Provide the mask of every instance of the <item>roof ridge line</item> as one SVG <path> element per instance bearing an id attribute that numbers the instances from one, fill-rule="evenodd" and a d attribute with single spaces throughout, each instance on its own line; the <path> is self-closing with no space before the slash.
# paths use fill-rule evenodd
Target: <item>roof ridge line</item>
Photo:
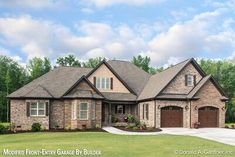
<path id="1" fill-rule="evenodd" d="M 191 98 L 199 91 L 206 82 L 210 79 L 212 75 L 210 74 L 202 78 L 192 90 L 187 94 L 187 98 Z M 200 87 L 199 88 L 196 92 L 192 97 L 189 97 L 190 93 L 192 93 L 195 89 L 198 85 L 199 86 L 201 81 L 203 81 L 203 79 L 207 79 L 206 80 L 204 83 L 204 84 L 200 85 L 202 86 Z"/>
<path id="2" fill-rule="evenodd" d="M 38 86 L 42 87 L 43 89 L 44 90 L 51 96 L 54 98 L 54 96 L 50 93 L 48 89 L 40 84 Z"/>
<path id="3" fill-rule="evenodd" d="M 194 59 L 192 58 L 188 59 L 187 59 L 176 64 L 163 70 L 163 71 L 157 73 L 151 76 L 153 76 L 159 74 L 168 70 L 182 63 L 188 61 L 186 62 L 190 62 Z"/>

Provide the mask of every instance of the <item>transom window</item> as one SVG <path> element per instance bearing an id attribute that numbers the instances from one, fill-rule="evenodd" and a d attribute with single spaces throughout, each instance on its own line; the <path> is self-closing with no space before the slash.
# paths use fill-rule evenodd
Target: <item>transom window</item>
<path id="1" fill-rule="evenodd" d="M 41 102 L 37 101 L 39 102 L 34 101 L 36 102 L 31 102 L 30 105 L 30 116 L 45 116 L 46 114 L 46 107 L 45 102 Z"/>
<path id="2" fill-rule="evenodd" d="M 187 75 L 186 80 L 187 78 L 186 83 L 186 85 L 189 86 L 193 86 L 194 82 L 194 76 L 192 75 Z"/>
<path id="3" fill-rule="evenodd" d="M 96 87 L 99 89 L 110 89 L 110 85 L 111 81 L 109 80 L 112 78 L 106 77 L 97 77 L 96 83 Z"/>
<path id="4" fill-rule="evenodd" d="M 79 116 L 80 114 L 80 119 L 83 120 L 87 120 L 88 118 L 88 104 L 86 103 L 81 103 L 80 106 L 80 112 Z"/>

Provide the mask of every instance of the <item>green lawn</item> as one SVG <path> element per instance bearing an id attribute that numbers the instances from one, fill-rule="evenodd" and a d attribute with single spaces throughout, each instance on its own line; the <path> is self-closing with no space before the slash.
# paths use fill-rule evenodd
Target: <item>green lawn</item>
<path id="1" fill-rule="evenodd" d="M 184 136 L 161 135 L 155 136 L 131 136 L 113 135 L 108 133 L 102 132 L 71 132 L 67 133 L 63 132 L 43 132 L 39 133 L 27 133 L 4 135 L 0 135 L 0 156 L 2 156 L 2 152 L 4 148 L 13 149 L 29 149 L 33 150 L 44 149 L 50 150 L 63 149 L 67 150 L 78 149 L 82 149 L 84 148 L 92 150 L 100 150 L 102 154 L 101 156 L 110 157 L 154 157 L 158 156 L 163 157 L 191 156 L 189 155 L 179 155 L 175 154 L 176 150 L 196 150 L 204 151 L 205 149 L 221 151 L 233 151 L 235 155 L 235 147 L 223 144 L 194 137 Z M 190 155 L 195 157 L 206 156 L 202 154 L 200 155 Z M 207 156 L 213 156 L 212 154 Z"/>

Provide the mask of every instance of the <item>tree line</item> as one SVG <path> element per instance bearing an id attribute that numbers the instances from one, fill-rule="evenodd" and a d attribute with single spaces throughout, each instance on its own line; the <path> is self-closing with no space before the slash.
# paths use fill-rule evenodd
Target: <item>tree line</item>
<path id="1" fill-rule="evenodd" d="M 9 121 L 9 105 L 6 96 L 11 93 L 33 80 L 41 76 L 57 66 L 66 66 L 81 67 L 92 68 L 96 67 L 99 63 L 105 59 L 101 57 L 91 58 L 86 61 L 81 61 L 73 55 L 69 55 L 64 57 L 61 57 L 56 60 L 56 65 L 53 66 L 51 62 L 48 58 L 38 58 L 36 57 L 30 60 L 26 66 L 26 67 L 21 66 L 19 63 L 6 56 L 0 55 L 0 121 L 4 122 Z M 226 116 L 226 122 L 235 122 L 235 64 L 234 60 L 209 60 L 203 59 L 198 61 L 203 70 L 208 74 L 212 74 L 217 81 L 218 81 L 225 91 L 228 96 L 229 96 L 229 100 L 226 104 L 227 109 Z M 151 61 L 150 57 L 138 55 L 132 58 L 131 62 L 148 73 L 153 74 L 163 71 L 165 69 L 162 67 L 153 67 L 149 65 Z"/>

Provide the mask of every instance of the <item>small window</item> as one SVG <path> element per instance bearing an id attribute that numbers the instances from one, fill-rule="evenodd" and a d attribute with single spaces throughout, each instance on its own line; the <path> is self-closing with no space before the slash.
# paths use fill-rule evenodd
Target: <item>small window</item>
<path id="1" fill-rule="evenodd" d="M 187 78 L 186 83 L 186 85 L 189 86 L 193 86 L 194 82 L 194 78 L 193 75 L 187 75 L 186 80 Z"/>
<path id="2" fill-rule="evenodd" d="M 101 87 L 101 83 L 100 85 L 101 80 L 100 82 L 101 78 L 99 76 L 96 81 L 96 86 L 99 90 Z"/>
<path id="3" fill-rule="evenodd" d="M 97 77 L 96 83 L 96 87 L 99 89 L 110 89 L 111 88 L 111 84 L 110 86 L 111 82 L 110 79 L 112 78 L 106 77 Z"/>
<path id="4" fill-rule="evenodd" d="M 149 104 L 143 104 L 143 119 L 144 119 L 148 120 L 149 118 Z"/>
<path id="5" fill-rule="evenodd" d="M 31 102 L 30 105 L 30 115 L 33 116 L 45 116 L 46 114 L 46 107 L 45 102 L 38 102 L 34 101 L 36 102 Z"/>
<path id="6" fill-rule="evenodd" d="M 101 82 L 102 86 L 101 87 L 102 89 L 106 89 L 105 86 L 106 84 L 105 83 L 106 79 L 104 78 L 100 79 L 103 80 Z"/>
<path id="7" fill-rule="evenodd" d="M 148 121 L 149 118 L 149 104 L 145 104 L 145 116 Z"/>
<path id="8" fill-rule="evenodd" d="M 80 106 L 80 119 L 85 120 L 89 119 L 88 118 L 88 104 L 86 103 L 81 103 Z"/>
<path id="9" fill-rule="evenodd" d="M 91 106 L 92 112 L 91 110 L 92 114 L 92 119 L 94 120 L 96 116 L 96 104 L 94 102 Z"/>
<path id="10" fill-rule="evenodd" d="M 106 89 L 110 89 L 110 78 L 105 78 L 106 80 Z"/>
<path id="11" fill-rule="evenodd" d="M 77 119 L 77 104 L 73 103 L 71 107 L 71 111 L 72 109 L 71 113 L 72 117 L 70 117 L 74 120 Z"/>
<path id="12" fill-rule="evenodd" d="M 125 114 L 125 105 L 116 105 L 115 108 L 115 114 Z"/>

